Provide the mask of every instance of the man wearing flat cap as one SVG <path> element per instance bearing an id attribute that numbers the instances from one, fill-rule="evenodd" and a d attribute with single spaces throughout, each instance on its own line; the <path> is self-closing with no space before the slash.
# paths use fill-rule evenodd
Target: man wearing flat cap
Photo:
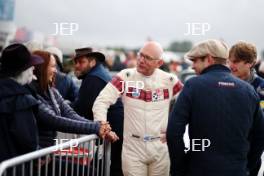
<path id="1" fill-rule="evenodd" d="M 94 120 L 92 109 L 95 100 L 101 91 L 111 79 L 109 72 L 104 68 L 103 64 L 105 61 L 105 56 L 100 52 L 95 51 L 91 48 L 81 48 L 75 50 L 76 54 L 74 58 L 75 66 L 75 73 L 78 78 L 83 80 L 80 88 L 78 97 L 76 103 L 74 104 L 74 108 L 78 114 L 87 118 L 87 119 Z M 123 126 L 123 105 L 120 98 L 115 104 L 110 107 L 110 110 L 107 115 L 107 119 L 111 126 L 113 131 L 117 133 L 118 137 L 119 135 L 121 139 L 112 144 L 111 151 L 111 159 L 112 161 L 110 170 L 110 174 L 114 176 L 122 176 L 121 161 L 122 140 Z"/>
<path id="2" fill-rule="evenodd" d="M 227 45 L 223 42 L 218 40 L 210 39 L 196 44 L 186 55 L 193 63 L 193 68 L 198 76 L 190 79 L 186 83 L 174 106 L 169 118 L 167 133 L 167 141 L 171 162 L 171 176 L 243 176 L 252 175 L 248 172 L 255 167 L 260 158 L 263 149 L 264 133 L 264 118 L 259 103 L 259 98 L 252 86 L 232 75 L 230 70 L 226 65 L 229 53 Z M 183 140 L 183 136 L 187 123 L 189 127 L 190 149 L 186 152 Z"/>

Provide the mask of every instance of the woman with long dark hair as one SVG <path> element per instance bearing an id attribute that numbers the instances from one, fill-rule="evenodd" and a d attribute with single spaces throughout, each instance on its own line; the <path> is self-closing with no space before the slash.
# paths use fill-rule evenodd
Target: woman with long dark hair
<path id="1" fill-rule="evenodd" d="M 56 62 L 54 56 L 48 52 L 42 51 L 36 51 L 32 54 L 39 56 L 45 60 L 43 64 L 36 66 L 34 72 L 37 78 L 37 81 L 32 82 L 31 86 L 35 91 L 35 95 L 40 102 L 37 118 L 39 130 L 39 142 L 41 147 L 46 147 L 54 145 L 56 136 L 57 136 L 57 131 L 79 134 L 96 134 L 100 136 L 100 137 L 104 137 L 106 133 L 110 132 L 110 126 L 106 123 L 94 122 L 86 119 L 78 115 L 65 101 L 60 94 L 54 87 L 55 76 L 56 70 Z"/>
<path id="2" fill-rule="evenodd" d="M 44 60 L 43 64 L 39 65 L 35 67 L 34 73 L 37 79 L 30 84 L 30 88 L 35 97 L 39 100 L 39 105 L 38 112 L 36 116 L 39 132 L 39 144 L 41 148 L 47 147 L 55 145 L 55 140 L 57 136 L 57 131 L 69 133 L 80 134 L 97 134 L 99 137 L 104 138 L 106 134 L 111 141 L 111 134 L 109 137 L 109 133 L 114 134 L 111 130 L 110 125 L 106 122 L 96 122 L 88 120 L 78 115 L 67 103 L 62 97 L 58 91 L 54 87 L 55 76 L 56 70 L 56 61 L 53 55 L 48 52 L 44 51 L 36 51 L 32 54 L 39 56 Z M 59 167 L 59 161 L 55 160 L 55 168 Z M 48 175 L 52 175 L 52 171 L 49 166 Z M 79 165 L 74 164 L 75 171 L 78 166 L 81 170 L 82 169 Z M 63 162 L 61 166 L 63 169 L 67 164 Z M 70 166 L 67 172 L 71 173 Z M 49 163 L 51 167 L 52 163 Z M 87 171 L 85 169 L 85 174 Z M 67 173 L 62 173 L 63 175 Z"/>

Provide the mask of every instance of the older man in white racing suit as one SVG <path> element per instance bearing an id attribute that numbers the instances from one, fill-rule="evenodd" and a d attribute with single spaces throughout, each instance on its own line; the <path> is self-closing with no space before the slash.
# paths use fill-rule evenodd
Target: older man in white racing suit
<path id="1" fill-rule="evenodd" d="M 95 120 L 106 121 L 108 107 L 115 103 L 117 99 L 121 96 L 124 106 L 124 138 L 122 154 L 122 168 L 125 176 L 169 176 L 170 163 L 167 146 L 162 140 L 167 126 L 170 101 L 182 88 L 182 84 L 175 75 L 170 74 L 158 69 L 163 63 L 162 57 L 163 49 L 159 43 L 152 41 L 145 44 L 138 54 L 138 58 L 137 67 L 132 69 L 125 69 L 118 73 L 106 87 L 101 92 L 94 103 L 93 110 Z"/>

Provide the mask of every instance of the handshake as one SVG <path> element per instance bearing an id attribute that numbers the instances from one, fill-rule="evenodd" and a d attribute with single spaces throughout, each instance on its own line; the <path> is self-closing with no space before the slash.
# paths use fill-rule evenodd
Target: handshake
<path id="1" fill-rule="evenodd" d="M 100 121 L 99 124 L 100 122 L 99 136 L 100 138 L 110 140 L 108 141 L 114 142 L 118 140 L 119 140 L 119 138 L 116 134 L 115 132 L 111 131 L 111 128 L 109 122 L 105 121 Z"/>

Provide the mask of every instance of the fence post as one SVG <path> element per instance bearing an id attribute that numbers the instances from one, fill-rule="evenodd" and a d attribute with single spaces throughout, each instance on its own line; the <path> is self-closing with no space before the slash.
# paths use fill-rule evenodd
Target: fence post
<path id="1" fill-rule="evenodd" d="M 105 173 L 104 171 L 104 176 L 110 176 L 110 172 L 111 160 L 111 143 L 107 140 L 105 140 L 105 142 L 104 146 L 105 144 L 104 148 L 105 156 L 104 160 L 105 159 L 104 163 L 105 163 L 104 165 L 105 169 L 104 167 Z"/>

